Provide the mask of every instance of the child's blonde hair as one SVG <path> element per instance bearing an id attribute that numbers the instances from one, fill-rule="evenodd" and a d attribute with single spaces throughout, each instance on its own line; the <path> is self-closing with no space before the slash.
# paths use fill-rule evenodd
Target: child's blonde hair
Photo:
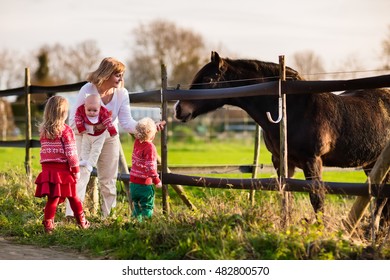
<path id="1" fill-rule="evenodd" d="M 108 80 L 111 76 L 113 74 L 121 73 L 125 72 L 125 65 L 121 62 L 114 58 L 110 57 L 105 57 L 101 62 L 97 70 L 94 71 L 89 74 L 87 78 L 87 81 L 92 83 L 99 87 L 103 84 L 104 81 Z"/>
<path id="2" fill-rule="evenodd" d="M 100 95 L 96 94 L 87 94 L 85 98 L 85 104 L 86 104 L 90 103 L 89 104 L 93 103 L 94 104 L 98 104 L 100 108 L 101 103 L 101 99 Z"/>
<path id="3" fill-rule="evenodd" d="M 141 141 L 145 141 L 150 139 L 156 134 L 157 130 L 156 124 L 155 123 L 152 119 L 148 117 L 145 117 L 138 121 L 138 122 L 136 126 L 136 131 L 134 135 L 135 137 Z"/>
<path id="4" fill-rule="evenodd" d="M 65 122 L 68 115 L 68 107 L 69 107 L 67 99 L 61 96 L 52 96 L 47 100 L 44 111 L 43 115 L 43 119 L 42 123 L 40 123 L 39 127 L 39 131 L 41 136 L 49 139 L 54 139 L 62 134 L 64 127 Z"/>

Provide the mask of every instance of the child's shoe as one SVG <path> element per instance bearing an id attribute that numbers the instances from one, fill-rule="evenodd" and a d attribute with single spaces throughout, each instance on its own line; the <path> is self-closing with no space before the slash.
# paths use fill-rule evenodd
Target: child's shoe
<path id="1" fill-rule="evenodd" d="M 48 220 L 44 220 L 42 223 L 44 226 L 45 232 L 48 234 L 52 234 L 53 231 L 55 226 L 54 225 L 54 219 L 46 219 Z"/>
<path id="2" fill-rule="evenodd" d="M 77 216 L 75 216 L 77 223 L 78 224 L 80 228 L 85 229 L 89 228 L 90 227 L 90 223 L 85 217 L 85 213 L 83 212 Z"/>

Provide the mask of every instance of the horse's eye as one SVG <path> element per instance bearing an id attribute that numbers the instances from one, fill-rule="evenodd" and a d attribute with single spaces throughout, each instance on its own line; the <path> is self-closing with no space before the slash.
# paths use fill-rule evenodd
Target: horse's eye
<path id="1" fill-rule="evenodd" d="M 205 77 L 203 80 L 204 83 L 212 83 L 214 81 L 213 78 L 209 77 Z"/>

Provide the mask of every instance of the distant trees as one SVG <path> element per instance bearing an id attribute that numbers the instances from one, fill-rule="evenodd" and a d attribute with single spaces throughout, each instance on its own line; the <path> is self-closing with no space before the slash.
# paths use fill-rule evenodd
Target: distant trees
<path id="1" fill-rule="evenodd" d="M 294 65 L 294 69 L 298 71 L 305 79 L 310 80 L 317 80 L 321 78 L 325 71 L 323 66 L 323 62 L 320 56 L 316 55 L 313 51 L 308 50 L 304 51 L 293 53 L 292 61 L 292 65 Z"/>
<path id="2" fill-rule="evenodd" d="M 383 63 L 383 67 L 388 70 L 390 70 L 390 25 L 388 28 L 387 38 L 385 38 L 382 42 L 382 47 Z"/>
<path id="3" fill-rule="evenodd" d="M 0 89 L 10 88 L 23 86 L 24 80 L 24 70 L 27 66 L 32 74 L 32 82 L 38 82 L 42 85 L 48 85 L 79 82 L 85 80 L 87 75 L 100 61 L 101 52 L 94 40 L 88 40 L 79 43 L 73 46 L 66 47 L 60 44 L 50 45 L 45 45 L 28 55 L 22 56 L 17 51 L 4 50 L 0 50 Z"/>
<path id="4" fill-rule="evenodd" d="M 127 82 L 127 88 L 134 90 L 149 90 L 161 87 L 161 63 L 166 63 L 168 74 L 168 85 L 175 85 L 179 83 L 186 85 L 190 83 L 193 76 L 206 61 L 209 50 L 206 50 L 204 41 L 201 35 L 195 33 L 191 30 L 179 27 L 171 22 L 163 20 L 155 20 L 148 24 L 142 24 L 133 31 L 134 40 L 132 57 L 127 63 L 129 71 L 129 79 Z"/>
<path id="5" fill-rule="evenodd" d="M 47 53 L 48 65 L 50 72 L 50 79 L 59 83 L 71 83 L 85 80 L 87 75 L 100 61 L 101 52 L 97 45 L 96 41 L 92 40 L 88 40 L 79 43 L 73 46 L 66 47 L 60 44 L 56 44 L 52 46 L 45 46 L 41 48 L 40 53 Z"/>

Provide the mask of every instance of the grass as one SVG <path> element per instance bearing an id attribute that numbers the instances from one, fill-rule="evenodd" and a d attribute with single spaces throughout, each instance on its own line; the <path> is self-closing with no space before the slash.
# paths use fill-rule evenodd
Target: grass
<path id="1" fill-rule="evenodd" d="M 252 207 L 248 201 L 248 191 L 211 189 L 192 187 L 185 187 L 186 194 L 198 210 L 192 211 L 185 206 L 175 192 L 171 188 L 169 201 L 171 210 L 168 216 L 162 213 L 161 191 L 156 191 L 156 207 L 153 219 L 142 223 L 134 222 L 129 216 L 128 204 L 122 185 L 118 182 L 118 203 L 112 216 L 102 221 L 98 215 L 88 215 L 92 225 L 90 229 L 82 231 L 64 218 L 64 206 L 60 205 L 56 218 L 57 227 L 54 234 L 50 236 L 45 235 L 41 224 L 45 199 L 34 198 L 34 186 L 30 186 L 23 169 L 24 149 L 0 148 L 0 236 L 10 237 L 22 243 L 75 249 L 94 258 L 109 259 L 200 259 L 204 260 L 217 259 L 285 259 L 289 260 L 320 259 L 363 259 L 367 258 L 386 259 L 390 258 L 390 249 L 387 244 L 377 249 L 383 240 L 383 236 L 378 236 L 374 254 L 366 254 L 371 248 L 363 227 L 353 239 L 346 237 L 342 224 L 355 198 L 332 195 L 327 196 L 325 214 L 316 221 L 307 194 L 294 194 L 290 225 L 283 227 L 281 200 L 279 193 L 271 192 L 256 192 L 256 203 Z M 181 165 L 218 164 L 250 164 L 253 160 L 253 143 L 249 140 L 238 140 L 234 141 L 199 143 L 169 143 L 168 163 Z M 33 149 L 33 176 L 39 172 L 39 149 Z M 128 162 L 131 154 L 132 139 L 122 139 L 123 146 Z M 342 182 L 346 176 L 344 172 L 338 172 L 329 176 L 332 180 Z M 366 180 L 356 171 L 345 180 L 358 181 Z M 269 154 L 262 148 L 260 163 L 269 164 Z"/>

